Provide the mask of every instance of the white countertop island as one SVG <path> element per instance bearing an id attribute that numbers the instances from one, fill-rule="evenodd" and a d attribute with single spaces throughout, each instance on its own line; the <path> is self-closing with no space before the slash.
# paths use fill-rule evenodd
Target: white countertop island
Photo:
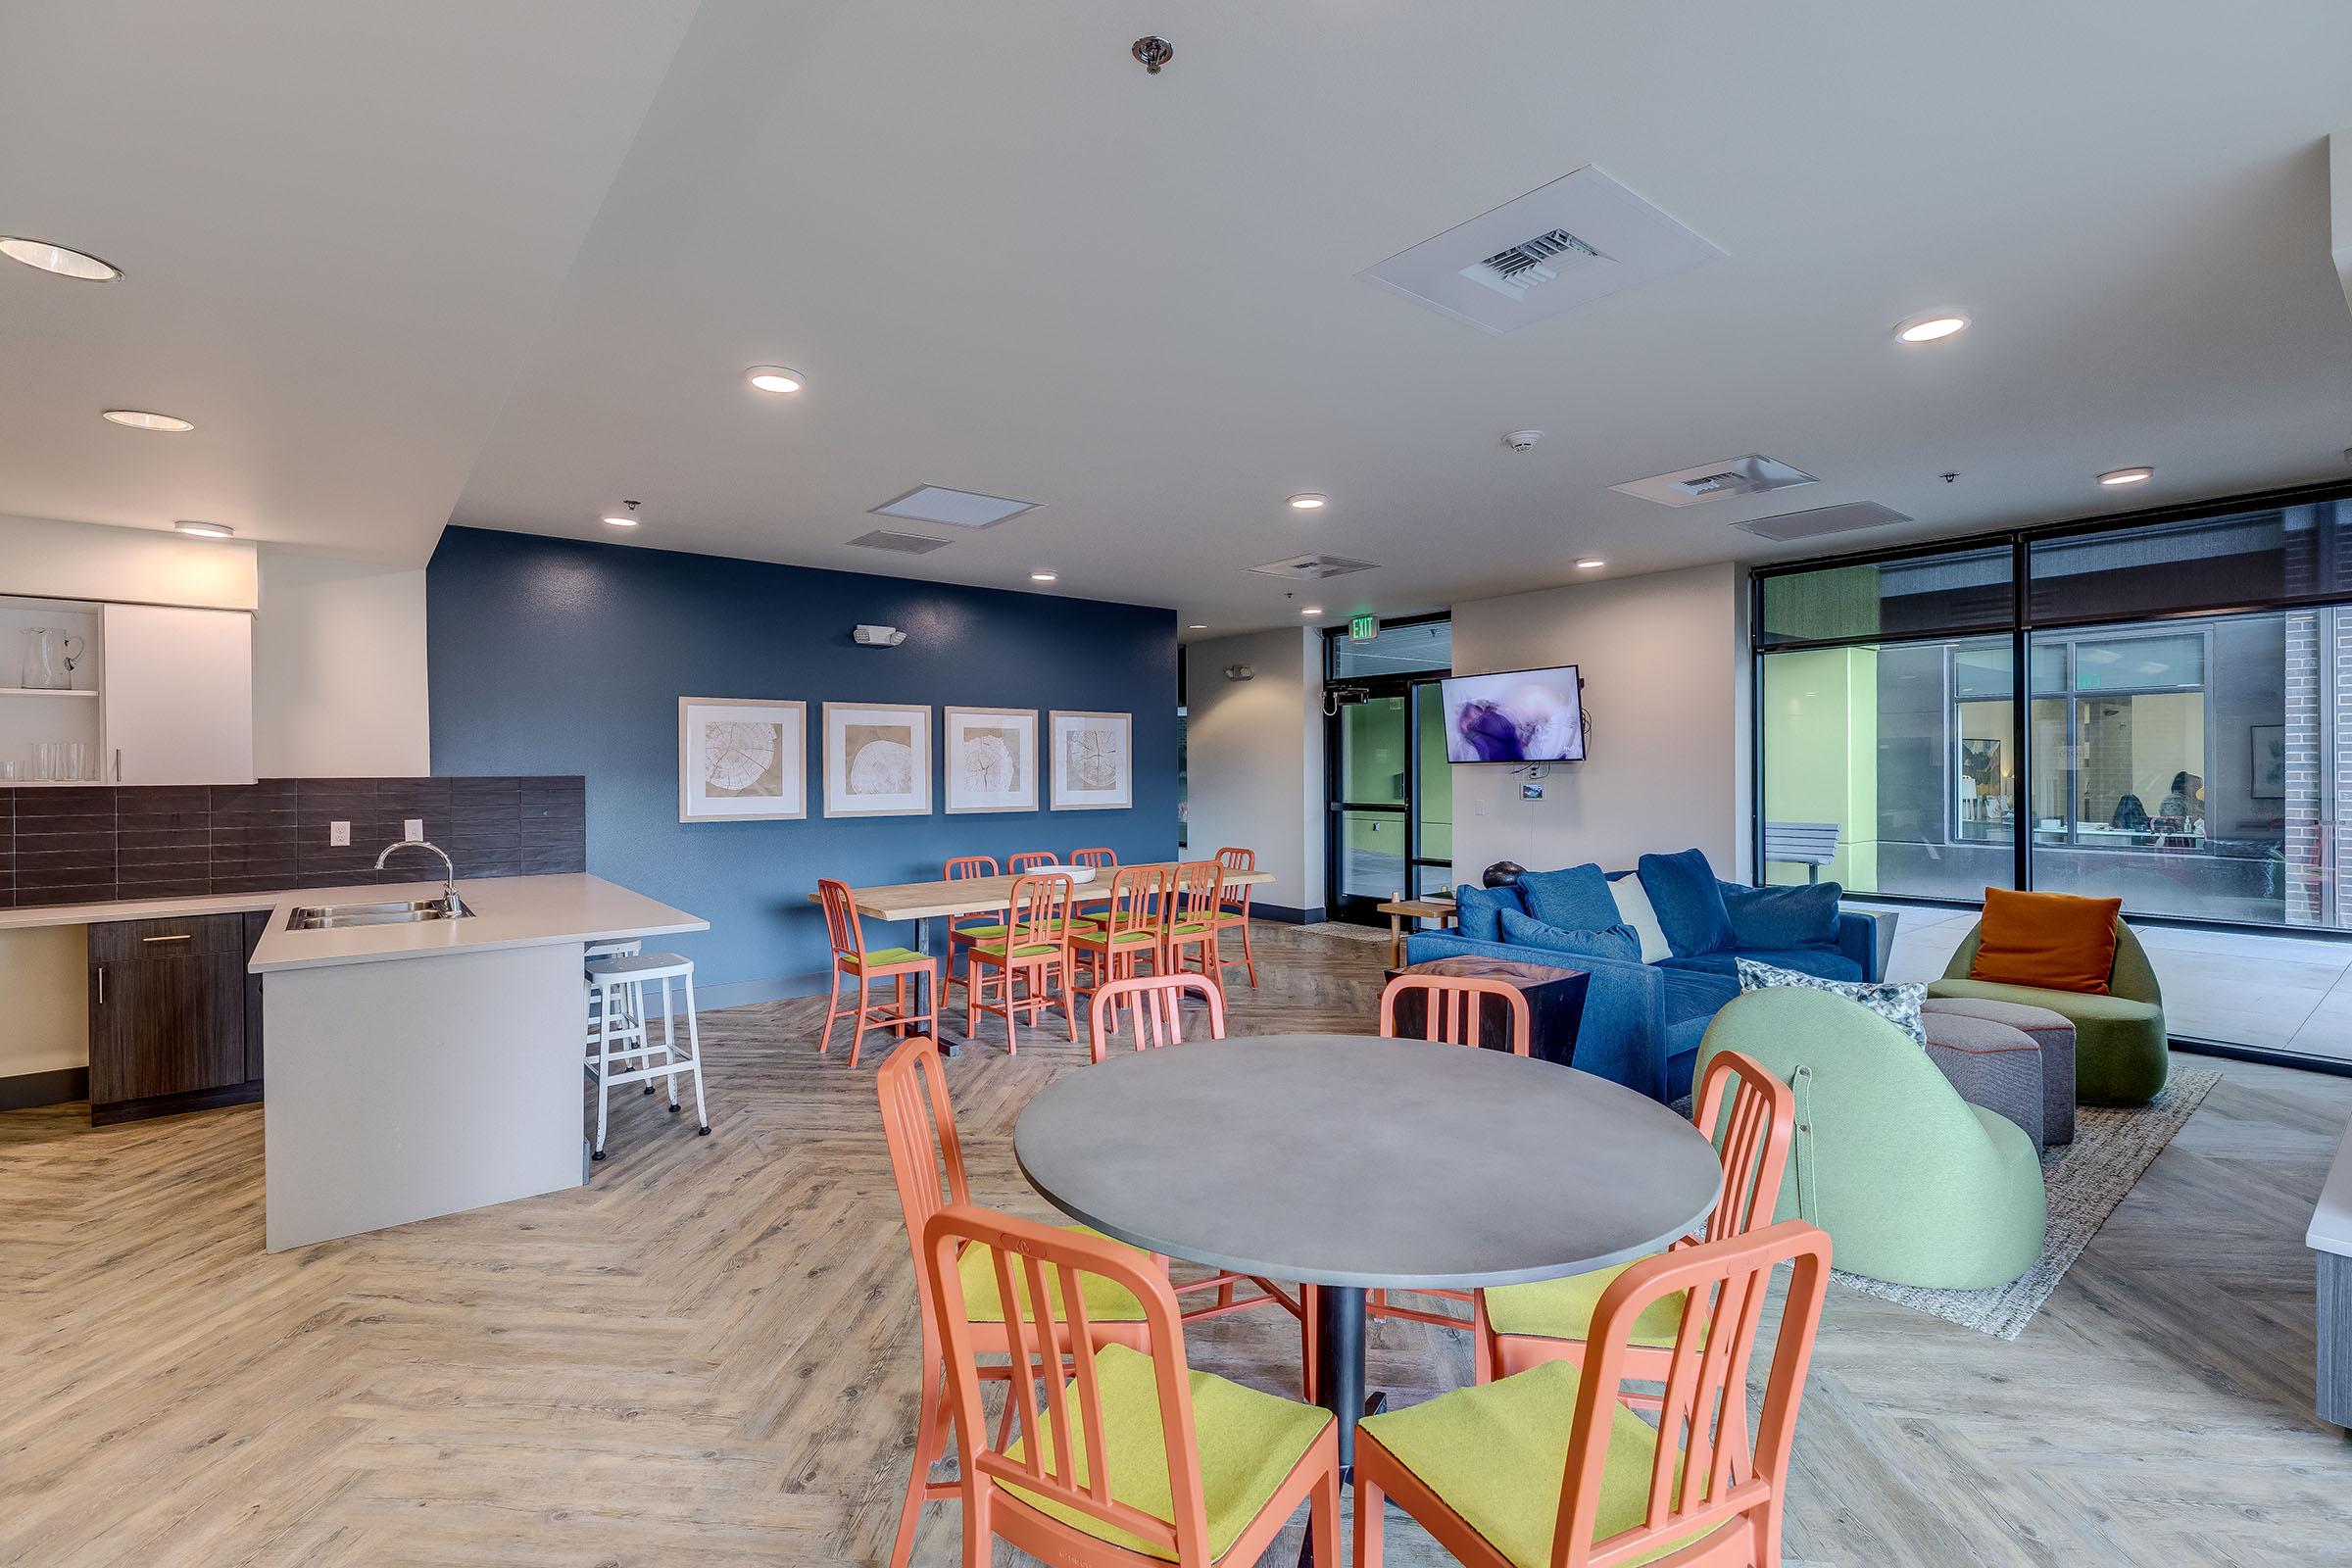
<path id="1" fill-rule="evenodd" d="M 444 891 L 440 881 L 304 890 L 279 896 L 249 966 L 262 980 L 269 1081 L 265 1102 L 268 1247 L 272 1251 L 582 1184 L 583 950 L 588 943 L 708 930 L 708 922 L 589 874 L 459 880 L 458 895 L 471 912 L 466 919 L 308 931 L 288 929 L 296 907 L 432 898 Z"/>

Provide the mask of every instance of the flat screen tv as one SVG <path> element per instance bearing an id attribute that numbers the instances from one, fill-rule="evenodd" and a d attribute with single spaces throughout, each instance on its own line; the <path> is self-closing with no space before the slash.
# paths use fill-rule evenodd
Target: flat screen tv
<path id="1" fill-rule="evenodd" d="M 1449 761 L 1456 763 L 1520 763 L 1582 761 L 1586 755 L 1578 666 L 1567 666 L 1446 678 L 1440 684 Z"/>

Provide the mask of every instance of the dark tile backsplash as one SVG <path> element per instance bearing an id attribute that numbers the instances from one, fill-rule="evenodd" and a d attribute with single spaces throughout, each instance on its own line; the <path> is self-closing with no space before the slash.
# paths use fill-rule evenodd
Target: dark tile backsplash
<path id="1" fill-rule="evenodd" d="M 403 837 L 407 819 L 422 819 L 424 837 L 451 852 L 462 878 L 585 870 L 584 779 L 572 777 L 271 779 L 236 786 L 0 788 L 0 907 L 432 879 L 439 863 L 429 855 L 403 853 L 379 873 L 372 862 L 384 845 Z M 351 822 L 351 847 L 328 845 L 330 822 Z"/>

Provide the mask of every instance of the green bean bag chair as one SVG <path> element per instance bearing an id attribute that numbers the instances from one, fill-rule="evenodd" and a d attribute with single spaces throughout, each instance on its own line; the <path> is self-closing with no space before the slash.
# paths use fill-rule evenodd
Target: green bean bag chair
<path id="1" fill-rule="evenodd" d="M 1734 1050 L 1753 1058 L 1794 1090 L 1796 1127 L 1775 1219 L 1801 1217 L 1830 1233 L 1836 1267 L 1882 1280 L 1926 1288 L 1982 1289 L 2012 1281 L 2036 1263 L 2045 1241 L 2046 1201 L 2039 1160 L 2031 1139 L 2015 1122 L 1963 1101 L 1920 1046 L 1899 1028 L 1846 998 L 1810 988 L 1780 987 L 1742 994 L 1720 1010 L 1702 1038 L 1693 1080 L 1694 1091 L 1714 1054 Z"/>
<path id="2" fill-rule="evenodd" d="M 2145 951 L 2131 930 L 2120 918 L 2116 923 L 2116 951 L 2106 996 L 1969 978 L 1982 934 L 1981 920 L 1955 952 L 1943 978 L 1928 984 L 1929 997 L 1996 1000 L 2043 1007 L 2067 1017 L 2076 1027 L 2077 1100 L 2085 1103 L 2141 1104 L 2165 1087 L 2169 1065 L 2168 1038 L 2159 986 Z"/>

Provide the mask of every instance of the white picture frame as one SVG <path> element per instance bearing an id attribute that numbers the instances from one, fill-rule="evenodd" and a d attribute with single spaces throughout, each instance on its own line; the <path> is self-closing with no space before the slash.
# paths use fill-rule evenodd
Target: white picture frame
<path id="1" fill-rule="evenodd" d="M 683 824 L 733 821 L 801 820 L 808 815 L 806 704 L 802 701 L 679 697 L 678 819 Z"/>
<path id="2" fill-rule="evenodd" d="M 942 742 L 945 814 L 1034 812 L 1039 808 L 1039 710 L 948 706 L 943 708 Z"/>
<path id="3" fill-rule="evenodd" d="M 1055 811 L 1132 808 L 1132 713 L 1078 710 L 1052 710 L 1049 719 L 1051 808 Z"/>
<path id="4" fill-rule="evenodd" d="M 827 818 L 932 814 L 932 708 L 928 705 L 825 703 L 822 708 L 824 735 L 823 813 Z"/>

